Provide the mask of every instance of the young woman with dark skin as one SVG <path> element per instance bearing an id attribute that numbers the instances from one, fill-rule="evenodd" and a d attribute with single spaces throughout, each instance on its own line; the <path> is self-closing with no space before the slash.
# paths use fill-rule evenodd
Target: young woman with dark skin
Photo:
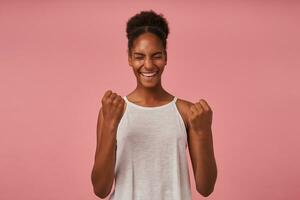
<path id="1" fill-rule="evenodd" d="M 164 105 L 170 102 L 175 97 L 162 87 L 161 77 L 167 62 L 167 52 L 161 40 L 157 35 L 150 32 L 145 32 L 137 37 L 134 41 L 131 49 L 128 50 L 128 62 L 134 73 L 137 81 L 137 87 L 126 97 L 129 101 L 141 106 L 152 107 Z M 206 101 L 202 99 L 194 103 L 178 98 L 176 104 L 184 122 L 188 135 L 188 144 L 194 175 L 196 185 L 196 189 L 202 196 L 207 197 L 213 192 L 217 176 L 217 168 L 213 150 L 212 123 L 212 110 Z M 92 172 L 92 177 L 93 188 L 96 195 L 101 198 L 105 198 L 111 191 L 115 176 L 114 172 L 116 155 L 116 138 L 117 128 L 120 121 L 126 108 L 126 103 L 121 96 L 111 90 L 107 90 L 101 100 L 102 104 L 99 113 L 97 127 L 97 144 L 95 156 L 95 161 Z M 151 77 L 147 77 L 152 74 L 156 73 Z"/>

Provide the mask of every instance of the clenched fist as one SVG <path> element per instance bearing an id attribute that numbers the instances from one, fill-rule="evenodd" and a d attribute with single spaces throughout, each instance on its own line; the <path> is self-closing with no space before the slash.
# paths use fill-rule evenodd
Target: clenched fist
<path id="1" fill-rule="evenodd" d="M 193 131 L 198 132 L 204 132 L 209 131 L 211 130 L 212 120 L 212 114 L 213 114 L 211 109 L 207 102 L 203 99 L 200 99 L 200 100 L 191 106 L 189 112 L 188 117 L 189 125 Z"/>
<path id="2" fill-rule="evenodd" d="M 121 119 L 124 107 L 125 101 L 121 96 L 115 93 L 110 90 L 107 90 L 102 98 L 101 103 L 102 101 L 102 106 L 103 116 L 105 123 L 108 123 L 114 127 L 117 127 Z"/>

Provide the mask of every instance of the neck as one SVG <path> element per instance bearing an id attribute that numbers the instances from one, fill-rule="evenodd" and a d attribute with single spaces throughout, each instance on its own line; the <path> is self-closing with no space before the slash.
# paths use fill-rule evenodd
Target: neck
<path id="1" fill-rule="evenodd" d="M 155 87 L 147 88 L 140 85 L 137 85 L 136 89 L 131 93 L 134 93 L 136 97 L 137 95 L 139 98 L 140 99 L 145 102 L 156 102 L 163 99 L 165 97 L 171 94 L 164 90 L 161 84 L 157 84 Z"/>

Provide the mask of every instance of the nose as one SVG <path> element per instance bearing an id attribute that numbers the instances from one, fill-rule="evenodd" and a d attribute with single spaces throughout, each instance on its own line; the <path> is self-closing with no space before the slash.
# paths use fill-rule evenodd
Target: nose
<path id="1" fill-rule="evenodd" d="M 153 62 L 151 58 L 146 58 L 144 63 L 144 67 L 147 71 L 151 71 L 155 68 Z"/>

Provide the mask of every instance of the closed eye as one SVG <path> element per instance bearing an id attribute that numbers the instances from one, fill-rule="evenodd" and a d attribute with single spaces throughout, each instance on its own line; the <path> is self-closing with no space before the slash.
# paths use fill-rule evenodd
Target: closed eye
<path id="1" fill-rule="evenodd" d="M 143 57 L 135 57 L 135 59 L 143 59 Z"/>

